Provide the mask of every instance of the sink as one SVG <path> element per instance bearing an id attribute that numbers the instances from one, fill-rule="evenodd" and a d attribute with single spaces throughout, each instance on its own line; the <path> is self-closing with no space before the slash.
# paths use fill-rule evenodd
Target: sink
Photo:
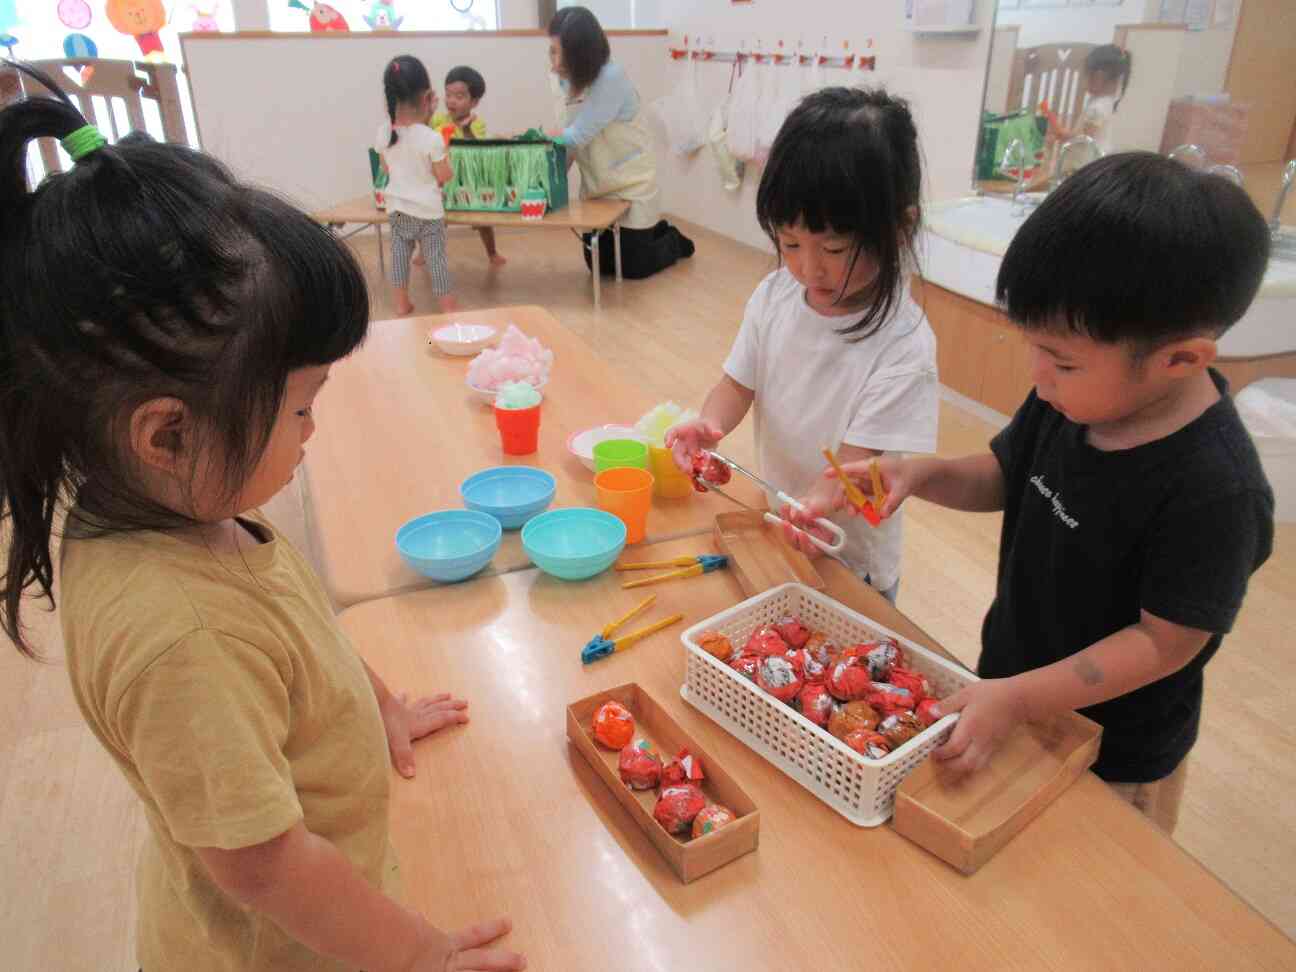
<path id="1" fill-rule="evenodd" d="M 921 274 L 932 283 L 993 307 L 995 282 L 1004 253 L 1028 213 L 1044 195 L 1028 193 L 1026 213 L 1019 213 L 1010 199 L 993 196 L 967 196 L 934 204 L 928 209 L 920 252 Z M 1296 352 L 1296 261 L 1296 226 L 1283 226 L 1275 237 L 1269 264 L 1256 299 L 1244 317 L 1219 340 L 1219 351 L 1222 358 L 1245 358 Z"/>

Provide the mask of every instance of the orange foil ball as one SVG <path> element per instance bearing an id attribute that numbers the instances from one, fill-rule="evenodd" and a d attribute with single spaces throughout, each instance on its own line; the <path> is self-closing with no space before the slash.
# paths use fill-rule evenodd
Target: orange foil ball
<path id="1" fill-rule="evenodd" d="M 718 804 L 703 807 L 693 820 L 692 829 L 692 837 L 697 838 L 712 832 L 736 820 L 736 816 L 731 809 Z"/>
<path id="2" fill-rule="evenodd" d="M 635 726 L 633 715 L 622 703 L 614 701 L 609 701 L 601 705 L 594 715 L 592 728 L 595 739 L 606 748 L 619 751 L 629 744 L 634 736 Z"/>

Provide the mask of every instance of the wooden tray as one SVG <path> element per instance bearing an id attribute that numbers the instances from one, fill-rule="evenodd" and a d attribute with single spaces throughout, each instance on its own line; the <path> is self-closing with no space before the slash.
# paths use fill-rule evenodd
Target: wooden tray
<path id="1" fill-rule="evenodd" d="M 746 596 L 751 597 L 787 582 L 794 581 L 816 590 L 823 590 L 826 585 L 812 563 L 805 555 L 789 546 L 777 535 L 775 527 L 765 521 L 759 512 L 744 511 L 718 514 L 715 519 L 714 536 L 719 550 L 730 558 L 729 566 Z"/>
<path id="2" fill-rule="evenodd" d="M 950 783 L 932 758 L 919 765 L 897 788 L 893 824 L 896 831 L 967 874 L 974 873 L 1090 767 L 1097 758 L 1102 728 L 1092 721 L 1072 712 L 1043 725 L 1021 725 L 993 756 L 988 766 L 958 782 Z"/>
<path id="3" fill-rule="evenodd" d="M 668 715 L 664 709 L 634 682 L 591 695 L 567 706 L 567 737 L 647 835 L 685 884 L 757 848 L 759 833 L 759 814 L 755 804 L 724 769 Z M 631 710 L 636 722 L 635 739 L 647 738 L 667 762 L 685 745 L 702 762 L 704 776 L 701 786 L 709 801 L 727 806 L 738 816 L 734 822 L 705 836 L 686 840 L 668 833 L 651 814 L 657 798 L 657 790 L 635 791 L 621 781 L 618 768 L 619 754 L 596 744 L 592 734 L 592 716 L 603 702 L 615 699 Z"/>

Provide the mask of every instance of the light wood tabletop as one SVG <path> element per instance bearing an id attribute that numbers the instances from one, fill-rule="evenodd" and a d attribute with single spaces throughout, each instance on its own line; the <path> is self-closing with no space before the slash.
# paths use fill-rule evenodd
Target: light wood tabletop
<path id="1" fill-rule="evenodd" d="M 615 373 L 586 343 L 542 308 L 525 306 L 375 322 L 362 349 L 334 366 L 314 408 L 319 430 L 306 447 L 311 531 L 326 587 L 339 606 L 434 584 L 402 563 L 393 541 L 400 524 L 434 510 L 462 507 L 459 484 L 471 474 L 494 466 L 518 464 L 541 467 L 556 478 L 556 496 L 550 508 L 597 505 L 592 473 L 567 451 L 567 440 L 573 433 L 608 423 L 632 424 L 656 403 L 630 376 Z M 502 333 L 510 322 L 554 352 L 554 364 L 544 393 L 538 453 L 514 458 L 503 453 L 492 409 L 464 384 L 470 358 L 445 356 L 426 340 L 429 331 L 450 320 L 492 324 Z M 715 494 L 696 494 L 677 500 L 654 498 L 645 541 L 712 530 L 715 513 L 737 508 Z M 517 531 L 507 531 L 490 569 L 498 572 L 530 566 Z M 749 504 L 765 506 L 759 490 L 736 477 L 728 491 Z"/>
<path id="2" fill-rule="evenodd" d="M 412 782 L 393 778 L 392 833 L 401 860 L 407 899 L 445 929 L 505 913 L 515 922 L 508 944 L 527 953 L 531 969 L 738 969 L 988 969 L 1296 968 L 1296 946 L 1092 775 L 1087 773 L 976 874 L 967 878 L 884 826 L 865 830 L 852 825 L 679 698 L 685 670 L 679 631 L 742 599 L 728 570 L 657 586 L 658 600 L 644 621 L 682 611 L 684 622 L 601 662 L 582 667 L 578 650 L 595 631 L 636 603 L 642 591 L 621 591 L 615 573 L 573 585 L 527 570 L 356 605 L 340 621 L 360 651 L 393 689 L 418 693 L 449 691 L 469 700 L 471 721 L 415 745 L 418 773 Z M 762 816 L 759 848 L 691 884 L 683 885 L 608 789 L 564 739 L 565 706 L 579 698 L 633 680 L 645 690 L 752 796 Z M 819 561 L 830 595 L 929 647 L 933 642 L 875 593 L 835 563 Z M 689 538 L 637 550 L 656 559 L 704 551 L 710 538 Z"/>
<path id="3" fill-rule="evenodd" d="M 446 222 L 451 225 L 540 228 L 569 228 L 584 232 L 609 229 L 628 211 L 630 203 L 619 199 L 573 199 L 563 208 L 547 212 L 541 220 L 524 220 L 518 212 L 446 211 Z M 311 213 L 316 222 L 328 224 L 387 224 L 389 220 L 387 212 L 377 209 L 372 193 Z"/>

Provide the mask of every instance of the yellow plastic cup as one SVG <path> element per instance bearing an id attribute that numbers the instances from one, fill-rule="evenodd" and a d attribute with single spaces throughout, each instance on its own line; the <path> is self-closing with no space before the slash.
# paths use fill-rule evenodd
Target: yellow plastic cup
<path id="1" fill-rule="evenodd" d="M 651 506 L 654 477 L 646 470 L 635 467 L 616 467 L 598 472 L 594 479 L 596 488 L 598 508 L 614 515 L 625 524 L 627 531 L 626 544 L 634 544 L 644 540 L 648 513 Z"/>
<path id="2" fill-rule="evenodd" d="M 650 468 L 654 478 L 654 494 L 660 498 L 673 499 L 687 498 L 695 492 L 689 475 L 680 470 L 676 464 L 671 451 L 663 447 L 651 446 L 649 450 Z"/>
<path id="3" fill-rule="evenodd" d="M 649 468 L 648 446 L 641 441 L 630 439 L 609 439 L 596 444 L 593 449 L 596 474 L 608 469 L 623 467 L 633 467 L 645 470 Z"/>

